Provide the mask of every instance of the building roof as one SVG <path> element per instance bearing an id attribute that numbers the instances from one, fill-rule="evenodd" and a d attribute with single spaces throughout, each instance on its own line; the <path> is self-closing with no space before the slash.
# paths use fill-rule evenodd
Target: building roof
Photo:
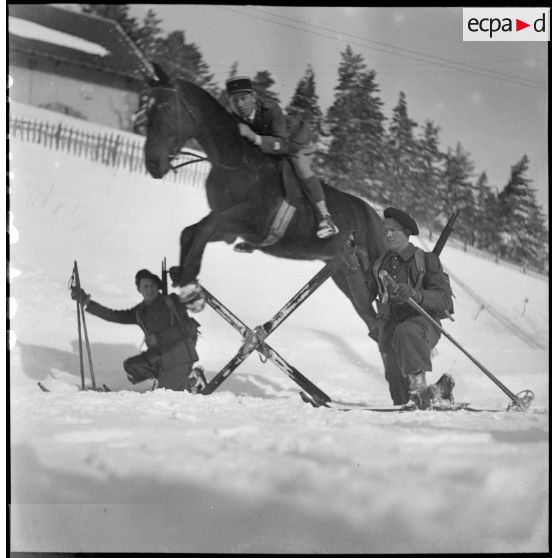
<path id="1" fill-rule="evenodd" d="M 8 4 L 9 49 L 76 64 L 109 73 L 140 80 L 146 74 L 151 76 L 152 72 L 150 64 L 116 21 L 101 17 L 77 12 L 48 5 L 26 4 Z"/>

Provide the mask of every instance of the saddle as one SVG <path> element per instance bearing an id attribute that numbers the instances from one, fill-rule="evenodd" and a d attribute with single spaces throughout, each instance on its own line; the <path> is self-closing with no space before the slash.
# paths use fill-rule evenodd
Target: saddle
<path id="1" fill-rule="evenodd" d="M 277 202 L 270 213 L 267 226 L 266 225 L 267 234 L 263 241 L 258 244 L 244 241 L 236 244 L 234 248 L 236 252 L 249 253 L 253 252 L 255 248 L 270 246 L 278 242 L 284 235 L 297 209 L 303 206 L 304 202 L 304 193 L 290 161 L 286 156 L 280 160 L 280 171 L 284 197 Z"/>

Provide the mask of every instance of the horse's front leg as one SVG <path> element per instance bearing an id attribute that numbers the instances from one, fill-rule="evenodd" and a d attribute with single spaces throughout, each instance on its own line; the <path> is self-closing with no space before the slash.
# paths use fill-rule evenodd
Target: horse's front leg
<path id="1" fill-rule="evenodd" d="M 249 221 L 250 216 L 254 214 L 253 209 L 249 203 L 243 203 L 219 212 L 213 211 L 197 223 L 185 228 L 182 232 L 180 240 L 180 269 L 172 268 L 171 277 L 174 286 L 180 286 L 180 299 L 187 301 L 198 300 L 200 296 L 200 288 L 197 280 L 205 247 L 208 242 L 223 240 L 228 234 L 241 235 L 251 228 Z"/>

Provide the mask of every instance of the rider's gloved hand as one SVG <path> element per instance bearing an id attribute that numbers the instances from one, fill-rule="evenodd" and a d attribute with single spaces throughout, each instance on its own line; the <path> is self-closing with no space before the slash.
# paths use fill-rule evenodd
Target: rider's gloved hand
<path id="1" fill-rule="evenodd" d="M 239 123 L 238 126 L 239 132 L 241 136 L 245 138 L 249 141 L 256 144 L 259 136 L 247 125 L 243 123 Z"/>

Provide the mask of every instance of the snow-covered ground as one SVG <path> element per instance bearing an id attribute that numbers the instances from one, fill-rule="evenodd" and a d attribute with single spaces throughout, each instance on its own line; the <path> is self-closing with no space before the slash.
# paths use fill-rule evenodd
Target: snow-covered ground
<path id="1" fill-rule="evenodd" d="M 549 528 L 549 286 L 547 281 L 530 277 L 447 246 L 441 259 L 455 278 L 455 322 L 444 322 L 445 328 L 514 393 L 529 387 L 537 396 L 529 413 L 380 413 L 315 409 L 301 402 L 296 385 L 271 363 L 262 363 L 255 353 L 211 396 L 171 392 L 130 390 L 120 363 L 139 351 L 142 335 L 138 327 L 112 324 L 87 315 L 96 382 L 109 384 L 113 393 L 80 392 L 76 307 L 69 296 L 68 282 L 76 259 L 83 287 L 98 301 L 112 308 L 129 308 L 140 300 L 133 283 L 134 273 L 143 266 L 159 273 L 162 257 L 176 264 L 180 230 L 207 213 L 204 190 L 117 170 L 33 144 L 14 141 L 13 151 L 11 275 L 11 531 L 12 551 L 344 553 L 452 553 L 548 551 Z M 269 344 L 335 400 L 389 404 L 379 353 L 345 297 L 329 280 L 268 339 Z M 299 262 L 235 253 L 228 244 L 209 245 L 203 260 L 200 282 L 251 327 L 265 322 L 322 266 L 322 262 Z M 505 410 L 508 397 L 444 337 L 436 349 L 434 380 L 444 371 L 455 375 L 455 399 Z M 202 323 L 199 357 L 210 377 L 238 351 L 240 336 L 208 307 L 195 317 Z M 515 326 L 480 308 L 482 299 Z M 51 394 L 39 391 L 37 380 L 52 388 Z"/>

